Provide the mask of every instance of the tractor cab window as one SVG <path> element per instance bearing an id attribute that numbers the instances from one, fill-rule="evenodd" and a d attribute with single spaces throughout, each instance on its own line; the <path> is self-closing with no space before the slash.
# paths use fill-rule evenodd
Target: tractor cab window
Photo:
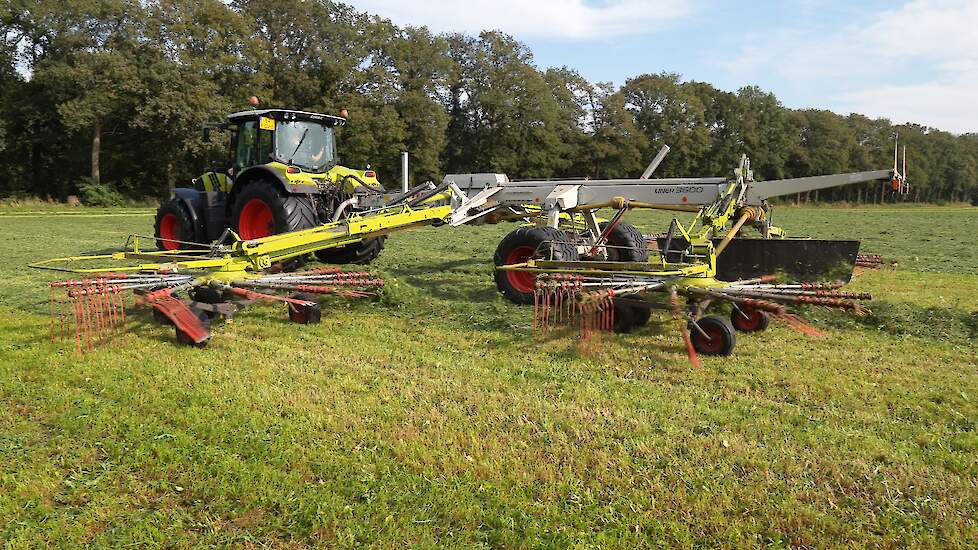
<path id="1" fill-rule="evenodd" d="M 236 137 L 235 168 L 235 173 L 238 174 L 245 168 L 256 165 L 257 151 L 256 143 L 257 139 L 257 123 L 252 121 L 241 124 L 238 130 Z"/>
<path id="2" fill-rule="evenodd" d="M 235 173 L 240 173 L 243 169 L 253 166 L 270 162 L 273 157 L 273 132 L 260 129 L 258 123 L 254 121 L 248 121 L 239 126 L 235 142 L 236 147 L 235 156 Z"/>
<path id="3" fill-rule="evenodd" d="M 321 172 L 334 163 L 335 153 L 334 138 L 332 128 L 310 121 L 279 121 L 276 130 L 276 155 L 278 160 L 286 164 L 293 165 L 314 172 Z"/>

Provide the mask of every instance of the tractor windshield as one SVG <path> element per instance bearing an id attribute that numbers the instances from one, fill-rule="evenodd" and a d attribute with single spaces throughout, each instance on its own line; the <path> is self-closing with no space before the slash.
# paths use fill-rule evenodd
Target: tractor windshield
<path id="1" fill-rule="evenodd" d="M 279 121 L 276 126 L 276 156 L 279 161 L 314 172 L 322 172 L 334 163 L 335 153 L 334 135 L 332 128 L 324 126 L 320 123 L 308 121 Z"/>

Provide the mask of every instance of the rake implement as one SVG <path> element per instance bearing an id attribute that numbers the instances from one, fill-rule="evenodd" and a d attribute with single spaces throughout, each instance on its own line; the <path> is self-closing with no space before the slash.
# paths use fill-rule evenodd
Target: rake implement
<path id="1" fill-rule="evenodd" d="M 508 268 L 537 272 L 534 306 L 534 334 L 545 337 L 564 332 L 564 328 L 577 328 L 582 351 L 589 351 L 593 335 L 599 332 L 628 332 L 648 322 L 651 309 L 669 312 L 677 322 L 692 365 L 699 366 L 698 354 L 726 355 L 733 351 L 735 332 L 763 331 L 772 317 L 793 329 L 810 336 L 823 336 L 822 332 L 788 309 L 795 306 L 811 306 L 863 315 L 868 311 L 858 302 L 871 299 L 870 293 L 841 291 L 839 282 L 806 282 L 791 284 L 772 283 L 774 276 L 727 283 L 691 272 L 669 273 L 644 272 L 626 276 L 619 273 L 605 275 L 577 273 L 595 269 L 586 262 L 549 262 L 532 260 L 523 265 Z M 709 308 L 727 304 L 730 310 L 729 319 L 706 314 Z"/>
<path id="2" fill-rule="evenodd" d="M 229 319 L 242 308 L 258 300 L 280 302 L 288 305 L 290 321 L 306 324 L 320 321 L 320 307 L 316 296 L 329 295 L 350 298 L 360 298 L 374 296 L 384 281 L 365 272 L 329 268 L 314 270 L 223 282 L 196 278 L 190 275 L 166 275 L 113 273 L 94 279 L 72 279 L 51 282 L 50 309 L 51 320 L 50 335 L 52 340 L 73 341 L 76 351 L 86 352 L 107 343 L 113 336 L 126 333 L 126 309 L 133 304 L 151 308 L 155 319 L 174 326 L 179 343 L 204 347 L 211 337 L 210 321 L 219 315 Z"/>
<path id="3" fill-rule="evenodd" d="M 126 309 L 129 304 L 151 308 L 155 319 L 175 327 L 177 341 L 201 348 L 211 339 L 211 320 L 219 317 L 230 319 L 241 309 L 257 301 L 269 301 L 287 304 L 290 321 L 305 324 L 319 323 L 321 316 L 320 297 L 361 298 L 375 296 L 385 281 L 365 271 L 347 271 L 332 265 L 298 272 L 289 272 L 283 268 L 315 252 L 414 227 L 439 223 L 450 214 L 452 206 L 400 203 L 305 230 L 244 241 L 230 230 L 209 248 L 186 250 L 145 251 L 140 249 L 141 236 L 131 235 L 124 250 L 117 253 L 52 259 L 33 263 L 31 267 L 78 274 L 83 277 L 50 283 L 51 339 L 73 340 L 78 351 L 88 351 L 109 341 L 113 335 L 126 331 Z M 444 192 L 450 188 L 454 198 L 459 192 L 453 185 L 424 190 L 427 194 Z"/>

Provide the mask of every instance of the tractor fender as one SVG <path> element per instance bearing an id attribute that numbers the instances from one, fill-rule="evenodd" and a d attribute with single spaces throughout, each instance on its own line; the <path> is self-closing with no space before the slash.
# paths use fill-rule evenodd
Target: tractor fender
<path id="1" fill-rule="evenodd" d="M 231 201 L 245 186 L 258 179 L 264 179 L 276 183 L 282 191 L 288 194 L 319 194 L 319 188 L 313 185 L 290 183 L 280 172 L 263 165 L 248 167 L 236 176 L 231 192 Z"/>
<path id="2" fill-rule="evenodd" d="M 203 219 L 202 213 L 206 211 L 205 206 L 204 192 L 195 189 L 187 188 L 177 188 L 173 190 L 174 198 L 182 203 L 186 208 L 195 229 L 194 242 L 200 242 L 205 234 L 205 226 L 206 220 Z"/>

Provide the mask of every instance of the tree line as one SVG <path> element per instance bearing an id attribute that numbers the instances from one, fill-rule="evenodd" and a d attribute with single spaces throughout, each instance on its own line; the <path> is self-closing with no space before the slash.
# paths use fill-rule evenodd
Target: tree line
<path id="1" fill-rule="evenodd" d="M 439 180 L 444 173 L 495 171 L 519 178 L 636 177 L 664 143 L 672 148 L 656 176 L 728 175 L 743 152 L 750 154 L 757 180 L 891 167 L 894 134 L 907 146 L 912 201 L 978 201 L 978 134 L 957 135 L 916 124 L 894 125 L 887 119 L 785 108 L 773 94 L 752 86 L 731 93 L 669 73 L 636 75 L 620 86 L 590 82 L 570 67 L 539 69 L 526 45 L 503 33 L 436 34 L 423 27 L 399 27 L 390 21 L 326 0 L 10 0 L 0 7 L 0 154 L 0 196 L 64 197 L 92 188 L 135 198 L 162 197 L 223 155 L 218 144 L 202 141 L 201 124 L 246 108 L 246 98 L 257 94 L 265 106 L 335 113 L 347 108 L 350 122 L 338 135 L 341 163 L 355 167 L 373 166 L 390 188 L 400 179 L 399 151 L 411 152 L 411 181 Z M 879 202 L 888 199 L 878 183 L 821 192 L 810 199 Z"/>

